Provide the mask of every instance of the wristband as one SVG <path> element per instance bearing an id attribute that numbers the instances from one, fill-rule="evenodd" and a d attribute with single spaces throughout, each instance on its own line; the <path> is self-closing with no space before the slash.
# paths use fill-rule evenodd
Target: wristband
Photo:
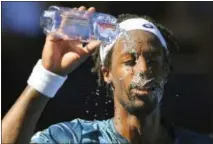
<path id="1" fill-rule="evenodd" d="M 29 85 L 44 95 L 50 98 L 53 98 L 57 92 L 63 84 L 67 78 L 67 76 L 63 77 L 64 76 L 60 76 L 47 70 L 43 67 L 41 59 L 40 59 L 35 66 L 27 82 L 28 84 Z"/>

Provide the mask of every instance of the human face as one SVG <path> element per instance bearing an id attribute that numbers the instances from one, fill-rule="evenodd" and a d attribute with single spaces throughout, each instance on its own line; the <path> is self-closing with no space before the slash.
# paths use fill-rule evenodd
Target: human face
<path id="1" fill-rule="evenodd" d="M 160 42 L 156 36 L 148 32 L 140 30 L 134 30 L 129 32 L 128 31 L 128 36 L 124 36 L 120 37 L 118 41 L 117 41 L 113 50 L 111 67 L 109 71 L 108 78 L 112 83 L 114 90 L 114 96 L 128 112 L 134 114 L 143 112 L 150 113 L 154 109 L 156 105 L 162 97 L 164 81 L 165 75 L 166 75 L 162 68 L 163 66 L 163 48 Z"/>

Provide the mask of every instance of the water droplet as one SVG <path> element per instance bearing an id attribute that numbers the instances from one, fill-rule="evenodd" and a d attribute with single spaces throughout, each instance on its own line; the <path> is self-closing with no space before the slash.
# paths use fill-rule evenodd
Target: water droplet
<path id="1" fill-rule="evenodd" d="M 95 106 L 98 106 L 98 103 L 95 103 Z"/>
<path id="2" fill-rule="evenodd" d="M 87 115 L 89 112 L 89 110 L 86 110 Z"/>
<path id="3" fill-rule="evenodd" d="M 113 101 L 110 100 L 107 102 L 111 103 Z"/>
<path id="4" fill-rule="evenodd" d="M 179 97 L 178 93 L 177 95 L 176 93 L 176 97 Z"/>
<path id="5" fill-rule="evenodd" d="M 96 113 L 94 116 L 95 117 L 97 117 Z"/>
<path id="6" fill-rule="evenodd" d="M 130 85 L 130 89 L 133 89 L 135 86 L 132 82 Z"/>
<path id="7" fill-rule="evenodd" d="M 131 49 L 129 52 L 130 54 L 134 56 L 135 60 L 137 57 L 137 53 L 135 49 Z"/>
<path id="8" fill-rule="evenodd" d="M 96 95 L 99 96 L 99 92 L 96 92 Z"/>
<path id="9" fill-rule="evenodd" d="M 105 104 L 108 104 L 108 102 L 105 102 Z"/>

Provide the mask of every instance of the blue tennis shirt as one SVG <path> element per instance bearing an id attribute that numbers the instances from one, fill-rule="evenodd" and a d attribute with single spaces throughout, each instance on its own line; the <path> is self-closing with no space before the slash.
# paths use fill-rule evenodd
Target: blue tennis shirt
<path id="1" fill-rule="evenodd" d="M 112 143 L 116 143 L 116 144 L 120 143 L 124 144 L 129 142 L 116 131 L 114 126 L 113 119 L 111 119 L 100 121 L 96 120 L 92 121 L 90 121 L 79 119 L 75 119 L 75 120 L 68 122 L 59 123 L 51 126 L 48 128 L 40 132 L 37 132 L 31 139 L 31 143 L 73 143 L 77 144 L 81 143 L 101 143 L 105 144 Z"/>
<path id="2" fill-rule="evenodd" d="M 78 143 L 85 144 L 93 143 L 110 144 L 108 143 L 114 144 L 118 144 L 120 143 L 125 144 L 129 143 L 126 139 L 117 132 L 114 126 L 114 124 L 113 119 L 111 119 L 100 121 L 96 120 L 92 121 L 89 121 L 81 119 L 75 119 L 75 120 L 68 122 L 64 122 L 53 125 L 46 129 L 40 132 L 37 132 L 31 139 L 31 143 L 52 143 L 50 144 L 59 143 L 63 143 L 70 144 L 68 143 L 76 144 L 80 144 Z M 195 132 L 185 129 L 178 127 L 174 127 L 175 138 L 173 144 L 213 144 L 213 139 L 212 139 L 207 135 L 203 134 L 199 134 Z"/>

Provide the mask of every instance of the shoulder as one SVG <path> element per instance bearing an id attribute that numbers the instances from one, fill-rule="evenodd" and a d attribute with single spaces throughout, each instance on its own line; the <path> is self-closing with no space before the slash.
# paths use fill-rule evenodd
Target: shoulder
<path id="1" fill-rule="evenodd" d="M 38 132 L 33 135 L 31 139 L 31 143 L 68 143 L 77 143 L 80 141 L 84 123 L 93 123 L 90 121 L 88 121 L 80 119 L 73 119 L 75 120 L 64 122 L 59 123 L 49 126 L 48 128 Z"/>
<path id="2" fill-rule="evenodd" d="M 82 139 L 85 135 L 92 135 L 94 132 L 94 134 L 100 131 L 100 125 L 104 125 L 104 122 L 106 121 L 92 121 L 80 119 L 79 118 L 71 121 L 65 122 L 60 123 L 52 125 L 46 129 L 42 131 L 37 132 L 31 139 L 31 142 L 34 143 L 45 143 L 49 142 L 50 143 L 80 143 Z"/>

